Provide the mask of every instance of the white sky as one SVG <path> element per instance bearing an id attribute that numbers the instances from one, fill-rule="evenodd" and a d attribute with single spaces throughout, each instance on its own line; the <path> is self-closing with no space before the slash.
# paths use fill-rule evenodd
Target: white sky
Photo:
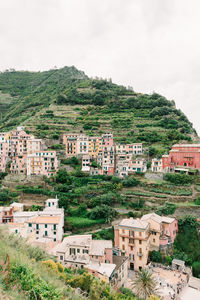
<path id="1" fill-rule="evenodd" d="M 55 66 L 60 67 L 73 65 L 82 70 L 88 75 L 95 77 L 112 78 L 113 82 L 125 85 L 130 85 L 138 92 L 150 92 L 155 91 L 162 94 L 171 100 L 175 100 L 177 107 L 183 110 L 200 134 L 199 112 L 200 104 L 200 58 L 200 0 L 194 0 L 65 0 L 0 0 L 0 71 L 10 68 L 18 70 L 46 70 Z"/>

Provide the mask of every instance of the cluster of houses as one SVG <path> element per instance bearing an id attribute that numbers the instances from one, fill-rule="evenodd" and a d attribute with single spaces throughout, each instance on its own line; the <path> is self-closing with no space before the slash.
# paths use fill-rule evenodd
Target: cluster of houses
<path id="1" fill-rule="evenodd" d="M 63 237 L 64 217 L 64 209 L 58 207 L 58 199 L 49 199 L 46 201 L 45 208 L 41 211 L 24 211 L 24 205 L 21 203 L 13 203 L 7 207 L 0 207 L 0 223 L 8 225 L 10 233 L 16 233 L 20 235 L 25 238 L 31 238 L 32 241 L 42 242 L 61 242 Z"/>
<path id="2" fill-rule="evenodd" d="M 143 148 L 142 143 L 124 144 L 114 143 L 113 135 L 111 133 L 100 136 L 92 137 L 82 134 L 69 133 L 63 135 L 63 142 L 66 148 L 66 157 L 74 157 L 82 158 L 82 171 L 90 173 L 92 175 L 114 175 L 121 177 L 123 177 L 136 172 L 146 172 L 147 168 L 147 163 L 145 159 L 140 156 L 143 154 Z"/>
<path id="3" fill-rule="evenodd" d="M 24 174 L 28 176 L 35 175 L 40 175 L 49 177 L 53 176 L 58 169 L 58 160 L 56 155 L 56 151 L 49 151 L 45 145 L 44 141 L 41 139 L 35 139 L 33 135 L 29 134 L 24 131 L 24 127 L 17 127 L 17 129 L 10 132 L 4 132 L 0 133 L 0 171 L 5 172 L 8 163 L 10 163 L 10 172 L 13 174 Z"/>
<path id="4" fill-rule="evenodd" d="M 114 175 L 122 178 L 136 172 L 147 172 L 147 161 L 144 157 L 144 148 L 142 143 L 122 144 L 114 142 L 113 135 L 110 133 L 99 136 L 92 137 L 82 134 L 69 133 L 63 135 L 63 143 L 66 148 L 66 157 L 72 157 L 74 156 L 82 159 L 82 171 L 85 172 L 90 173 L 90 175 Z M 151 162 L 151 171 L 156 173 L 159 172 L 178 172 L 182 171 L 187 173 L 194 169 L 200 169 L 200 144 L 174 144 L 168 155 L 163 155 L 161 159 L 153 158 Z"/>
<path id="5" fill-rule="evenodd" d="M 64 224 L 64 210 L 58 206 L 58 199 L 46 199 L 44 211 L 24 211 L 24 206 L 20 203 L 13 203 L 8 207 L 0 207 L 0 223 L 7 224 L 10 233 L 18 234 L 30 240 L 32 244 L 41 245 L 51 245 L 49 253 L 54 255 L 60 263 L 66 267 L 87 269 L 93 275 L 109 283 L 113 286 L 118 288 L 125 285 L 128 275 L 128 269 L 134 270 L 138 271 L 146 267 L 149 261 L 149 252 L 155 250 L 159 250 L 165 253 L 170 253 L 175 238 L 178 231 L 178 223 L 175 218 L 165 217 L 153 213 L 145 215 L 140 219 L 129 218 L 121 220 L 118 224 L 114 226 L 114 243 L 110 240 L 93 240 L 91 234 L 83 235 L 71 235 L 63 238 L 64 234 L 63 230 Z"/>
<path id="6" fill-rule="evenodd" d="M 114 175 L 122 178 L 136 172 L 147 172 L 147 160 L 143 157 L 144 151 L 143 144 L 139 143 L 125 144 L 115 143 L 111 133 L 102 134 L 102 136 L 95 136 L 91 137 L 81 133 L 68 133 L 63 135 L 62 141 L 66 148 L 65 153 L 66 157 L 76 157 L 82 159 L 82 171 L 95 175 Z M 51 177 L 58 171 L 59 165 L 59 161 L 57 157 L 56 151 L 48 150 L 43 140 L 34 138 L 33 134 L 28 134 L 21 125 L 15 130 L 8 132 L 0 132 L 0 171 L 4 172 L 9 167 L 11 174 L 24 174 L 28 176 L 34 175 Z M 163 155 L 161 159 L 153 158 L 151 164 L 151 172 L 174 172 L 183 171 L 187 173 L 194 169 L 200 169 L 200 144 L 178 144 L 173 146 L 168 155 Z"/>
<path id="7" fill-rule="evenodd" d="M 171 172 L 173 171 L 178 172 L 182 171 L 186 173 L 190 172 L 192 170 L 196 170 L 194 169 L 200 170 L 200 144 L 177 144 L 173 145 L 171 150 L 170 150 L 168 155 L 163 155 L 161 159 L 155 159 L 157 158 L 152 159 L 152 163 L 151 168 L 152 172 Z"/>

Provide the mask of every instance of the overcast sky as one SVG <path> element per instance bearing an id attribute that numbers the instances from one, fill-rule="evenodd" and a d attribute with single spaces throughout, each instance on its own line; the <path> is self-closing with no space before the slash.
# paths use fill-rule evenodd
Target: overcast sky
<path id="1" fill-rule="evenodd" d="M 200 86 L 199 82 L 200 76 L 200 0 L 194 0 L 65 0 L 0 0 L 0 71 L 10 68 L 18 70 L 46 70 L 55 66 L 60 67 L 73 65 L 82 70 L 88 75 L 112 79 L 116 83 L 133 86 L 134 90 L 138 92 L 149 92 L 156 91 L 171 99 L 175 100 L 176 104 L 188 117 L 200 135 Z"/>

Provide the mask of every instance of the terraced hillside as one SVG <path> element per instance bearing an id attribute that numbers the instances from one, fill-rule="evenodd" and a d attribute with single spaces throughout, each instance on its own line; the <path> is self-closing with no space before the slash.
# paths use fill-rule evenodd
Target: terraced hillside
<path id="1" fill-rule="evenodd" d="M 74 67 L 66 67 L 61 69 L 55 69 L 44 72 L 21 72 L 11 71 L 0 73 L 0 89 L 3 94 L 9 93 L 12 97 L 16 97 L 9 110 L 4 113 L 3 118 L 0 124 L 2 130 L 9 130 L 18 125 L 26 125 L 29 130 L 39 137 L 46 137 L 52 139 L 58 139 L 60 134 L 68 131 L 81 132 L 85 132 L 89 135 L 93 135 L 100 134 L 104 132 L 113 132 L 116 141 L 123 142 L 142 142 L 150 146 L 150 155 L 160 155 L 168 151 L 172 144 L 176 142 L 186 141 L 189 142 L 198 139 L 196 132 L 187 118 L 181 111 L 176 109 L 174 101 L 169 101 L 164 97 L 155 93 L 151 95 L 137 93 L 130 89 L 114 84 L 110 81 L 94 79 L 89 79 L 83 72 L 79 71 Z"/>

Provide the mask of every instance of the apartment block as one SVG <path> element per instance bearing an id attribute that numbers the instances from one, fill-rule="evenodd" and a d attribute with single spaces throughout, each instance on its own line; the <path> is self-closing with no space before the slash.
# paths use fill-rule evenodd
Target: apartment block
<path id="1" fill-rule="evenodd" d="M 102 151 L 102 166 L 103 174 L 108 175 L 114 175 L 115 159 L 115 149 L 113 145 L 112 146 L 108 146 L 104 145 Z"/>
<path id="2" fill-rule="evenodd" d="M 125 144 L 121 144 L 117 143 L 116 146 L 116 154 L 124 154 L 139 155 L 143 154 L 143 148 L 142 143 Z"/>
<path id="3" fill-rule="evenodd" d="M 176 219 L 162 216 L 162 217 L 154 213 L 145 215 L 140 219 L 136 219 L 130 218 L 121 220 L 117 226 L 116 224 L 114 228 L 115 236 L 115 246 L 119 251 L 122 256 L 127 256 L 129 259 L 128 265 L 130 269 L 136 270 L 140 270 L 143 268 L 145 268 L 148 262 L 149 252 L 154 250 L 158 251 L 159 250 L 166 254 L 170 252 L 175 238 L 178 231 L 178 222 Z"/>
<path id="4" fill-rule="evenodd" d="M 132 218 L 128 219 L 123 219 L 119 224 L 114 227 L 115 235 L 115 246 L 118 247 L 121 253 L 121 256 L 127 256 L 129 259 L 129 268 L 133 270 L 140 270 L 146 266 L 147 264 L 149 253 L 150 237 L 149 230 L 149 226 L 148 222 L 142 221 L 139 219 L 135 219 Z"/>
<path id="5" fill-rule="evenodd" d="M 99 152 L 102 152 L 102 137 L 89 137 L 88 142 L 88 154 L 92 157 L 90 158 L 96 159 L 98 155 Z"/>
<path id="6" fill-rule="evenodd" d="M 88 154 L 84 154 L 82 158 L 82 171 L 85 172 L 89 172 L 90 170 L 91 160 L 89 155 Z"/>
<path id="7" fill-rule="evenodd" d="M 173 145 L 171 151 L 170 149 L 169 155 L 165 155 L 162 157 L 163 165 L 163 170 L 167 170 L 168 171 L 172 170 L 177 171 L 193 169 L 200 169 L 200 144 L 176 144 L 174 145 Z"/>
<path id="8" fill-rule="evenodd" d="M 25 154 L 23 155 L 14 156 L 13 158 L 12 158 L 10 170 L 12 174 L 26 174 L 27 172 L 27 155 Z"/>
<path id="9" fill-rule="evenodd" d="M 56 155 L 56 151 L 40 151 L 32 154 L 28 154 L 27 157 L 27 176 L 34 175 L 40 175 L 50 177 L 54 175 L 58 170 L 58 160 Z"/>

